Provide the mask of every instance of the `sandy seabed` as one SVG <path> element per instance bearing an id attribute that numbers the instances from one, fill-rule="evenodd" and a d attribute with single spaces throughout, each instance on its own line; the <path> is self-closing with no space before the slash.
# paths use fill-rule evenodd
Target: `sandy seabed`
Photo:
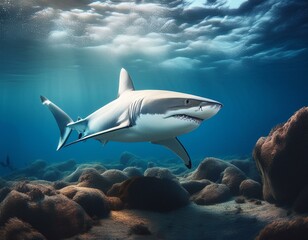
<path id="1" fill-rule="evenodd" d="M 242 240 L 254 239 L 262 228 L 269 223 L 275 220 L 289 219 L 291 216 L 286 215 L 288 211 L 263 201 L 257 205 L 256 202 L 249 202 L 238 204 L 234 200 L 210 206 L 200 206 L 192 203 L 185 207 L 168 213 L 160 213 L 148 211 L 126 209 L 119 211 L 111 211 L 110 216 L 105 219 L 101 219 L 96 226 L 92 227 L 87 233 L 78 235 L 66 240 L 103 240 L 138 239 L 160 239 L 181 240 L 194 239 L 219 240 L 223 239 Z M 150 233 L 146 234 L 132 232 L 133 227 L 141 225 L 148 229 Z"/>

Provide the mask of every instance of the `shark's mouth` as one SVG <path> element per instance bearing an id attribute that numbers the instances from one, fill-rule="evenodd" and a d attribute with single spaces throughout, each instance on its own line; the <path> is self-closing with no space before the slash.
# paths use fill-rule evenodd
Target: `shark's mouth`
<path id="1" fill-rule="evenodd" d="M 185 121 L 191 121 L 197 124 L 201 124 L 201 123 L 203 120 L 199 118 L 183 114 L 175 114 L 177 115 L 173 115 L 169 117 L 175 117 L 173 118 L 179 119 Z"/>

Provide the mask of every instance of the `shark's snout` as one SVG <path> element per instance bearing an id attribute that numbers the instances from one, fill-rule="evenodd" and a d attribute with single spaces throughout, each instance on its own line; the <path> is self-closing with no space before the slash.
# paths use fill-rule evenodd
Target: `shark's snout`
<path id="1" fill-rule="evenodd" d="M 200 104 L 200 108 L 205 107 L 203 106 L 208 106 L 214 108 L 216 108 L 220 110 L 223 106 L 223 104 L 219 102 L 215 101 L 204 101 L 206 102 L 201 102 Z"/>
<path id="2" fill-rule="evenodd" d="M 221 109 L 223 105 L 219 102 L 215 101 L 204 101 L 199 104 L 199 108 L 195 110 L 195 117 L 197 117 L 203 120 L 205 120 L 213 116 Z"/>

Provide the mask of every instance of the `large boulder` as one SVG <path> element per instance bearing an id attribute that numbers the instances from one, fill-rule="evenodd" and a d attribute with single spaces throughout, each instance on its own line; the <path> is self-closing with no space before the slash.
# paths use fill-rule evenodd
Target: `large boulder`
<path id="1" fill-rule="evenodd" d="M 108 215 L 110 211 L 109 203 L 107 198 L 104 193 L 97 189 L 82 187 L 72 186 L 68 186 L 62 189 L 61 188 L 60 193 L 66 196 L 79 204 L 86 212 L 90 217 L 101 218 L 99 217 L 104 217 Z"/>
<path id="2" fill-rule="evenodd" d="M 252 198 L 261 199 L 262 197 L 262 189 L 261 184 L 251 179 L 247 179 L 243 181 L 242 181 L 239 188 L 240 190 L 240 194 L 248 198 Z"/>
<path id="3" fill-rule="evenodd" d="M 108 193 L 115 197 L 119 197 L 126 206 L 128 208 L 142 209 L 146 210 L 159 211 L 170 211 L 184 206 L 189 203 L 189 195 L 187 191 L 183 188 L 176 182 L 172 180 L 168 179 L 161 179 L 154 177 L 136 177 L 125 181 L 121 184 L 114 185 L 112 189 Z"/>
<path id="4" fill-rule="evenodd" d="M 291 205 L 308 185 L 308 107 L 304 107 L 298 111 L 284 124 L 277 126 L 269 133 L 268 137 L 262 137 L 257 142 L 253 154 L 255 160 L 262 177 L 263 185 L 263 196 L 266 201 Z"/>
<path id="5" fill-rule="evenodd" d="M 246 176 L 241 170 L 234 166 L 229 166 L 223 171 L 223 175 L 221 183 L 222 183 L 229 187 L 230 191 L 233 195 L 238 195 L 239 193 L 239 187 L 242 181 L 246 179 Z"/>
<path id="6" fill-rule="evenodd" d="M 219 203 L 227 201 L 231 196 L 229 188 L 226 185 L 213 183 L 213 184 L 208 185 L 199 192 L 193 195 L 190 199 L 199 205 L 210 205 Z"/>
<path id="7" fill-rule="evenodd" d="M 210 185 L 212 182 L 208 180 L 204 179 L 202 180 L 190 180 L 182 182 L 181 181 L 181 186 L 191 195 L 196 193 L 200 191 L 205 187 L 208 185 Z"/>
<path id="8" fill-rule="evenodd" d="M 73 236 L 86 230 L 91 226 L 91 220 L 80 205 L 61 194 L 58 194 L 50 196 L 45 195 L 38 189 L 26 193 L 22 193 L 15 190 L 12 190 L 1 203 L 0 208 L 1 215 L 0 216 L 0 225 L 4 225 L 10 218 L 16 217 L 23 221 L 28 223 L 46 237 L 46 238 L 55 240 Z"/>
<path id="9" fill-rule="evenodd" d="M 153 167 L 145 170 L 144 175 L 145 176 L 150 177 L 154 177 L 163 179 L 164 178 L 173 180 L 177 180 L 176 176 L 174 174 L 173 175 L 169 169 L 160 167 Z"/>
<path id="10" fill-rule="evenodd" d="M 307 217 L 303 218 L 300 217 L 295 219 L 288 221 L 287 220 L 275 221 L 267 225 L 259 234 L 256 238 L 256 240 L 303 240 L 307 239 L 308 233 L 308 219 Z"/>
<path id="11" fill-rule="evenodd" d="M 107 179 L 100 174 L 97 170 L 93 169 L 88 169 L 85 171 L 83 171 L 78 180 L 78 186 L 81 187 L 95 188 L 100 190 L 104 192 L 105 193 L 109 190 L 112 185 Z"/>
<path id="12" fill-rule="evenodd" d="M 194 180 L 198 180 L 207 179 L 213 182 L 215 182 L 220 181 L 221 177 L 221 173 L 228 167 L 233 165 L 225 161 L 215 158 L 205 158 L 200 164 L 197 168 L 188 179 Z"/>
<path id="13" fill-rule="evenodd" d="M 128 179 L 128 176 L 120 170 L 116 169 L 110 169 L 101 174 L 107 181 L 111 183 L 111 185 L 115 184 L 116 183 L 120 183 Z"/>
<path id="14" fill-rule="evenodd" d="M 17 218 L 11 218 L 0 231 L 0 235 L 2 240 L 46 240 L 46 238 L 29 224 Z"/>

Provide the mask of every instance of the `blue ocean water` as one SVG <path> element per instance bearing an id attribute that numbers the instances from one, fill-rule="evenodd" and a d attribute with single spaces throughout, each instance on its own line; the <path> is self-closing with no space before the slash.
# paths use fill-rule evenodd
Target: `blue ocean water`
<path id="1" fill-rule="evenodd" d="M 46 96 L 64 110 L 76 121 L 78 116 L 85 117 L 117 96 L 119 71 L 123 66 L 130 74 L 137 89 L 162 89 L 188 93 L 214 99 L 223 103 L 224 107 L 217 115 L 206 121 L 195 131 L 179 137 L 193 160 L 201 160 L 206 156 L 229 157 L 251 156 L 254 145 L 260 136 L 267 135 L 272 127 L 287 120 L 295 111 L 308 104 L 308 69 L 308 47 L 307 6 L 306 1 L 243 1 L 234 8 L 230 6 L 221 7 L 216 0 L 201 4 L 194 0 L 192 5 L 185 1 L 149 1 L 105 2 L 95 1 L 58 3 L 57 1 L 34 1 L 31 5 L 24 1 L 5 1 L 0 4 L 0 27 L 1 31 L 0 48 L 0 160 L 9 155 L 15 167 L 25 167 L 36 158 L 52 162 L 74 159 L 79 162 L 96 161 L 119 158 L 122 152 L 127 151 L 154 161 L 164 158 L 176 158 L 174 154 L 161 147 L 147 143 L 109 143 L 103 148 L 99 142 L 90 140 L 56 151 L 59 135 L 59 130 L 51 114 L 40 102 L 40 95 Z M 296 18 L 288 19 L 285 10 L 296 14 Z M 4 175 L 8 169 L 1 169 Z"/>

